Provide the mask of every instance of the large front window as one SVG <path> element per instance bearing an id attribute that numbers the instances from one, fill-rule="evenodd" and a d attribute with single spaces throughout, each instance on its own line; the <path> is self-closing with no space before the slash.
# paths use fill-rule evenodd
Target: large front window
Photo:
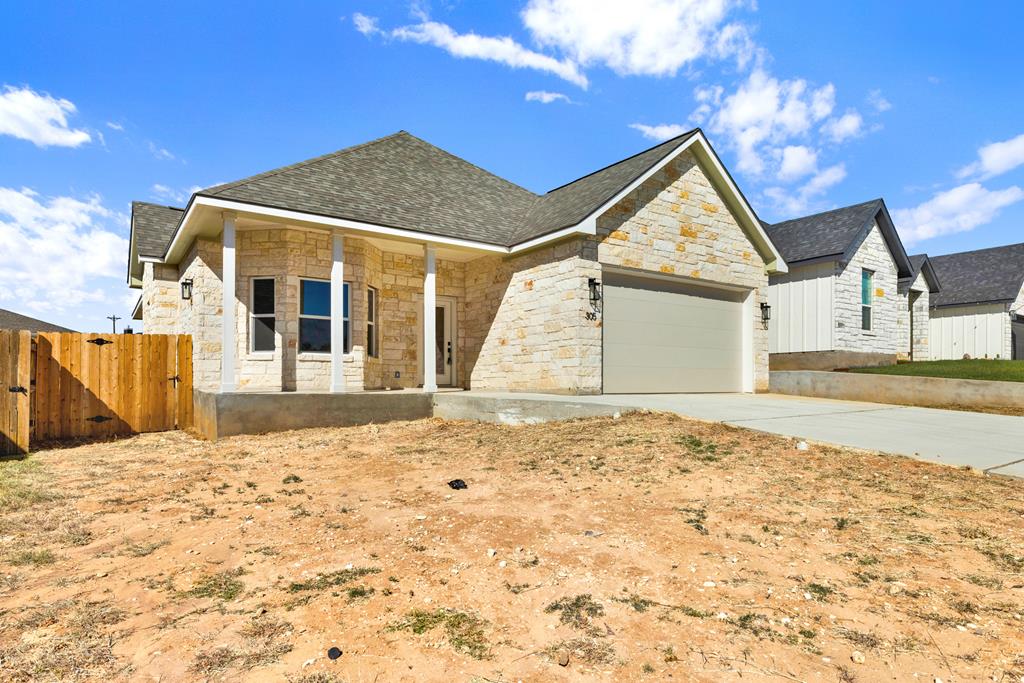
<path id="1" fill-rule="evenodd" d="M 862 330 L 872 330 L 872 306 L 873 272 L 865 269 L 862 272 Z"/>
<path id="2" fill-rule="evenodd" d="M 299 340 L 299 351 L 304 352 L 318 352 L 329 353 L 331 349 L 331 328 L 330 281 L 303 279 L 300 283 Z M 351 293 L 349 284 L 345 283 L 343 289 L 343 348 L 345 352 L 350 351 L 351 335 L 349 314 Z"/>

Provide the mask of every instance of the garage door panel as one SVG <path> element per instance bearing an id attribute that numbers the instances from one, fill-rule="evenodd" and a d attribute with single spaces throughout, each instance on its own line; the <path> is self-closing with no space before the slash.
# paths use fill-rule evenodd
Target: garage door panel
<path id="1" fill-rule="evenodd" d="M 604 392 L 610 393 L 703 392 L 729 392 L 742 390 L 743 309 L 741 301 L 745 294 L 673 282 L 610 275 L 605 278 L 603 335 Z"/>
<path id="2" fill-rule="evenodd" d="M 722 392 L 722 377 L 720 371 L 705 369 L 700 370 L 688 369 L 657 369 L 646 371 L 638 371 L 622 378 L 613 393 L 678 393 L 680 389 L 666 388 L 655 392 L 651 392 L 651 386 L 680 387 L 685 387 L 685 392 L 692 393 L 717 393 Z"/>

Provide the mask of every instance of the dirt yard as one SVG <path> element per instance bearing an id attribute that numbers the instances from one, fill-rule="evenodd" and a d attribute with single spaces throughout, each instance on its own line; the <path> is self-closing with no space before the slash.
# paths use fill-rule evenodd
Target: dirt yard
<path id="1" fill-rule="evenodd" d="M 0 668 L 6 680 L 284 680 L 307 683 L 394 681 L 914 681 L 1024 681 L 1024 489 L 1021 482 L 893 457 L 814 445 L 802 451 L 793 440 L 663 415 L 642 414 L 524 427 L 429 421 L 233 438 L 212 445 L 174 432 L 41 452 L 25 461 L 0 463 Z M 446 483 L 459 478 L 469 487 L 458 491 Z"/>

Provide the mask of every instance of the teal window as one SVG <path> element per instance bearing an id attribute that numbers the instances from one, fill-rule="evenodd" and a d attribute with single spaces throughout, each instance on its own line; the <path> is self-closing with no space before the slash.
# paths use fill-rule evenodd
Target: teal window
<path id="1" fill-rule="evenodd" d="M 873 272 L 865 269 L 862 272 L 862 330 L 872 330 L 872 324 Z"/>
<path id="2" fill-rule="evenodd" d="M 300 283 L 299 340 L 299 351 L 304 352 L 321 352 L 326 353 L 331 352 L 330 281 L 303 279 Z M 343 287 L 343 347 L 345 352 L 349 352 L 351 340 L 350 317 L 350 286 L 346 282 Z"/>

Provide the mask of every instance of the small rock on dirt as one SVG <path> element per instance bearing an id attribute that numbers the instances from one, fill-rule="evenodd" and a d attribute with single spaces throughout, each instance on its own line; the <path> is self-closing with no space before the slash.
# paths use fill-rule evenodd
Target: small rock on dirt
<path id="1" fill-rule="evenodd" d="M 854 663 L 861 664 L 865 663 L 866 659 L 865 655 L 859 651 L 853 651 L 851 654 L 851 659 Z"/>
<path id="2" fill-rule="evenodd" d="M 563 667 L 569 666 L 570 655 L 568 651 L 563 649 L 558 652 L 558 664 Z"/>
<path id="3" fill-rule="evenodd" d="M 805 451 L 809 449 L 809 446 L 807 442 L 803 441 L 799 441 L 796 446 L 797 450 L 801 451 Z"/>
<path id="4" fill-rule="evenodd" d="M 342 650 L 337 647 L 331 647 L 327 653 L 328 657 L 332 660 L 336 660 L 342 656 Z"/>
<path id="5" fill-rule="evenodd" d="M 491 548 L 487 550 L 487 555 L 492 558 L 496 556 L 497 552 L 497 550 L 493 548 Z"/>
<path id="6" fill-rule="evenodd" d="M 467 483 L 461 479 L 454 479 L 446 483 L 450 488 L 454 490 L 460 490 L 467 489 L 468 487 Z"/>

